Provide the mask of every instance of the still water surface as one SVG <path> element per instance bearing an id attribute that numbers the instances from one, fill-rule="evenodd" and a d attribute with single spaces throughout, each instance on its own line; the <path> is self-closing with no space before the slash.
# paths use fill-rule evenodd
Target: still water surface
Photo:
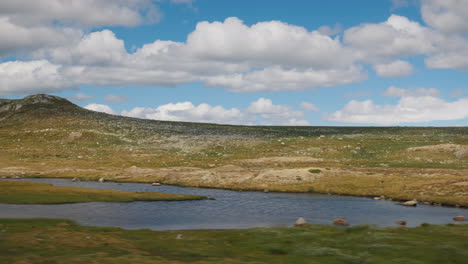
<path id="1" fill-rule="evenodd" d="M 81 224 L 97 226 L 113 226 L 129 229 L 136 229 L 147 228 L 155 230 L 210 229 L 230 229 L 264 227 L 282 227 L 291 226 L 298 217 L 303 217 L 311 224 L 330 224 L 333 219 L 340 216 L 345 217 L 352 225 L 369 224 L 381 227 L 386 226 L 395 226 L 394 222 L 400 220 L 406 220 L 409 226 L 416 226 L 422 223 L 441 224 L 451 223 L 454 216 L 461 215 L 468 215 L 468 209 L 436 207 L 423 205 L 416 207 L 404 207 L 390 201 L 375 201 L 371 199 L 350 197 L 315 194 L 245 192 L 212 189 L 166 186 L 154 187 L 148 184 L 125 183 L 121 184 L 109 182 L 102 183 L 94 182 L 72 182 L 68 180 L 56 179 L 26 179 L 30 181 L 50 183 L 59 186 L 66 186 L 146 192 L 156 191 L 160 192 L 202 195 L 217 199 L 215 200 L 167 202 L 104 203 L 100 202 L 58 205 L 22 205 L 0 204 L 0 218 L 30 218 L 35 217 L 58 218 L 66 218 L 74 220 Z"/>

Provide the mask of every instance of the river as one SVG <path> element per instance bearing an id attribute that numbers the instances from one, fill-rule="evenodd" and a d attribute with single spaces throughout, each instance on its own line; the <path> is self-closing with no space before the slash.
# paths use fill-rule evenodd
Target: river
<path id="1" fill-rule="evenodd" d="M 330 224 L 337 217 L 345 217 L 352 225 L 369 224 L 380 227 L 395 226 L 395 222 L 399 220 L 405 220 L 411 228 L 422 223 L 441 224 L 453 223 L 452 217 L 459 215 L 468 215 L 468 209 L 440 207 L 421 205 L 414 207 L 405 207 L 391 201 L 376 201 L 364 198 L 306 193 L 282 193 L 244 192 L 214 189 L 165 186 L 154 187 L 149 184 L 103 182 L 76 182 L 60 179 L 24 179 L 28 181 L 49 183 L 59 186 L 68 186 L 129 191 L 136 192 L 156 192 L 202 195 L 215 198 L 214 200 L 171 202 L 106 203 L 100 202 L 53 205 L 24 205 L 0 204 L 0 218 L 65 218 L 74 220 L 81 224 L 96 226 L 113 226 L 128 229 L 174 230 L 195 229 L 237 229 L 261 227 L 284 227 L 291 226 L 298 217 L 304 217 L 310 224 Z"/>

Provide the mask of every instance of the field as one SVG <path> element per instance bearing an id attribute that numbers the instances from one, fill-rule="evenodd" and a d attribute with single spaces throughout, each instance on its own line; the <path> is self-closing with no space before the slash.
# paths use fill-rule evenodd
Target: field
<path id="1" fill-rule="evenodd" d="M 318 263 L 410 263 L 414 264 L 443 263 L 464 263 L 468 257 L 468 225 L 456 225 L 438 226 L 426 225 L 416 228 L 397 228 L 377 229 L 365 226 L 358 226 L 345 229 L 325 226 L 315 226 L 278 229 L 222 230 L 172 231 L 159 232 L 147 230 L 124 230 L 116 228 L 89 227 L 81 226 L 67 220 L 35 219 L 0 219 L 0 262 L 15 264 L 67 263 L 71 264 L 86 263 L 104 264 L 163 263 Z"/>

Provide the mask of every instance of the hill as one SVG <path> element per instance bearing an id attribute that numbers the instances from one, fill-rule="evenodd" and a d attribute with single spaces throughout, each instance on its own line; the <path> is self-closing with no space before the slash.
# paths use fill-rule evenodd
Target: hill
<path id="1" fill-rule="evenodd" d="M 14 100 L 0 99 L 0 177 L 76 177 L 92 180 L 102 177 L 115 181 L 149 182 L 158 181 L 171 184 L 238 189 L 293 191 L 311 191 L 372 196 L 384 195 L 396 199 L 416 199 L 435 203 L 468 205 L 468 127 L 289 127 L 267 126 L 237 126 L 148 120 L 118 116 L 86 110 L 60 97 L 41 94 Z"/>

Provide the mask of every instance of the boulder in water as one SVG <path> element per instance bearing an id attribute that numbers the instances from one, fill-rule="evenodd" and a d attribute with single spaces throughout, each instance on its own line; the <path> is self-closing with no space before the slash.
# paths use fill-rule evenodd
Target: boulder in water
<path id="1" fill-rule="evenodd" d="M 308 224 L 306 220 L 302 217 L 301 217 L 299 218 L 298 218 L 296 222 L 294 224 L 295 227 L 307 226 Z"/>
<path id="2" fill-rule="evenodd" d="M 406 206 L 413 206 L 413 207 L 417 206 L 418 203 L 417 200 L 410 200 L 412 201 L 408 201 L 401 203 L 401 205 Z"/>

